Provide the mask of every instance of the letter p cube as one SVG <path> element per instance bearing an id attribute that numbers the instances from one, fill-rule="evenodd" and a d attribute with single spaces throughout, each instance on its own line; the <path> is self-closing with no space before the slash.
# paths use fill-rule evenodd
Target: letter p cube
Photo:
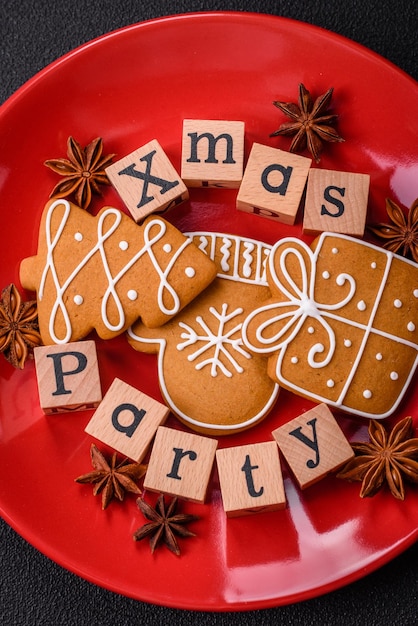
<path id="1" fill-rule="evenodd" d="M 43 412 L 47 414 L 88 409 L 97 407 L 102 398 L 96 349 L 94 341 L 84 341 L 61 345 L 52 345 L 36 347 L 34 353 L 40 403 Z"/>

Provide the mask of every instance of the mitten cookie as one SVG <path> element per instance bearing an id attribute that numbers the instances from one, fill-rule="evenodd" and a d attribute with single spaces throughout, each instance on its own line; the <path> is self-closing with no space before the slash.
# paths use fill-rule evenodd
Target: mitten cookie
<path id="1" fill-rule="evenodd" d="M 250 314 L 244 323 L 243 334 L 245 346 L 259 354 L 270 355 L 268 370 L 272 379 L 291 391 L 319 402 L 324 402 L 352 413 L 371 418 L 384 418 L 394 411 L 403 397 L 417 365 L 418 335 L 418 265 L 375 246 L 343 235 L 324 233 L 315 240 L 311 249 L 301 241 L 291 238 L 278 241 L 269 258 L 268 280 L 273 296 Z"/>
<path id="2" fill-rule="evenodd" d="M 154 330 L 147 329 L 141 322 L 136 322 L 128 332 L 128 341 L 137 350 L 145 352 L 158 352 L 159 381 L 163 397 L 174 414 L 191 428 L 203 433 L 220 435 L 233 433 L 250 427 L 265 417 L 275 402 L 279 387 L 267 376 L 267 359 L 263 355 L 253 354 L 243 345 L 241 334 L 242 323 L 249 312 L 271 294 L 265 279 L 265 265 L 270 247 L 259 242 L 234 236 L 211 233 L 194 233 L 193 239 L 218 265 L 218 275 L 214 282 L 176 317 L 161 328 Z"/>
<path id="3" fill-rule="evenodd" d="M 140 226 L 116 208 L 105 207 L 95 217 L 64 199 L 50 201 L 44 209 L 39 234 L 38 255 L 21 261 L 20 279 L 24 288 L 37 292 L 40 333 L 45 344 L 64 343 L 81 339 L 95 328 L 100 337 L 107 339 L 122 333 L 139 317 L 150 327 L 160 326 L 176 314 L 208 285 L 216 276 L 216 265 L 193 244 L 192 240 L 160 217 L 151 216 Z"/>

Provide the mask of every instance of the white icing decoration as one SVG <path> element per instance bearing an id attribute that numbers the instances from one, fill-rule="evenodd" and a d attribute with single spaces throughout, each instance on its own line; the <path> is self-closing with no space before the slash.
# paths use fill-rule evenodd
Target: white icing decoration
<path id="1" fill-rule="evenodd" d="M 185 273 L 187 277 L 192 278 L 194 277 L 196 273 L 194 268 L 192 267 L 186 267 L 185 269 Z"/>
<path id="2" fill-rule="evenodd" d="M 136 290 L 132 289 L 127 292 L 127 297 L 128 295 L 129 300 L 134 301 L 136 300 L 138 296 L 138 292 Z"/>
<path id="3" fill-rule="evenodd" d="M 363 397 L 366 399 L 371 399 L 372 395 L 372 392 L 370 390 L 366 389 L 363 393 Z"/>
<path id="4" fill-rule="evenodd" d="M 309 334 L 313 334 L 315 331 L 314 327 L 310 326 L 308 328 L 308 332 Z"/>
<path id="5" fill-rule="evenodd" d="M 324 271 L 322 274 L 322 277 L 325 279 L 329 279 L 330 277 L 330 273 L 328 271 Z"/>
<path id="6" fill-rule="evenodd" d="M 375 360 L 381 361 L 383 359 L 383 355 L 381 353 L 377 353 L 375 357 L 377 359 Z"/>
<path id="7" fill-rule="evenodd" d="M 290 358 L 292 359 L 291 360 L 292 364 L 297 364 L 299 361 L 298 357 L 294 356 Z"/>
<path id="8" fill-rule="evenodd" d="M 250 242 L 245 242 L 244 245 L 243 257 L 244 259 L 243 274 L 245 278 L 250 278 L 252 273 L 251 267 L 253 262 L 253 252 L 255 248 L 254 243 Z"/>
<path id="9" fill-rule="evenodd" d="M 415 289 L 413 292 L 414 297 L 417 298 L 418 298 L 418 289 Z"/>
<path id="10" fill-rule="evenodd" d="M 200 315 L 195 320 L 204 334 L 199 334 L 189 325 L 183 322 L 179 322 L 179 326 L 186 331 L 180 335 L 185 341 L 177 345 L 177 349 L 181 351 L 187 347 L 202 342 L 202 346 L 187 356 L 190 362 L 196 361 L 201 355 L 213 351 L 213 356 L 196 362 L 195 369 L 200 370 L 209 364 L 211 376 L 216 378 L 219 369 L 227 378 L 232 377 L 232 373 L 220 358 L 222 355 L 238 373 L 243 373 L 244 369 L 240 366 L 233 353 L 234 351 L 248 359 L 252 358 L 251 354 L 244 350 L 241 334 L 242 322 L 227 329 L 228 323 L 235 318 L 243 313 L 241 306 L 227 315 L 228 304 L 224 303 L 220 313 L 213 307 L 209 307 L 209 312 L 218 321 L 218 329 L 215 334 Z"/>
<path id="11" fill-rule="evenodd" d="M 163 251 L 167 253 L 171 252 L 172 248 L 171 244 L 167 243 L 163 245 Z"/>
<path id="12" fill-rule="evenodd" d="M 255 352 L 265 354 L 277 352 L 276 380 L 297 393 L 306 394 L 306 389 L 286 378 L 282 373 L 283 363 L 287 355 L 287 350 L 309 316 L 314 317 L 328 333 L 329 345 L 326 359 L 321 362 L 311 363 L 309 351 L 307 358 L 310 367 L 324 367 L 331 361 L 335 348 L 334 332 L 327 322 L 327 318 L 342 322 L 364 331 L 362 340 L 338 398 L 332 401 L 328 397 L 314 392 L 309 392 L 309 398 L 353 411 L 353 407 L 343 404 L 365 350 L 370 335 L 382 337 L 417 351 L 418 344 L 380 329 L 373 326 L 374 322 L 386 285 L 394 256 L 391 252 L 384 250 L 372 244 L 362 242 L 362 246 L 385 259 L 385 263 L 382 267 L 382 277 L 366 323 L 350 320 L 335 313 L 337 309 L 345 306 L 353 297 L 356 287 L 354 277 L 347 275 L 346 279 L 350 285 L 350 292 L 343 302 L 331 306 L 321 303 L 312 302 L 314 292 L 316 264 L 317 260 L 323 253 L 324 242 L 329 238 L 338 239 L 352 243 L 357 241 L 347 235 L 322 233 L 318 238 L 314 253 L 304 242 L 294 238 L 286 238 L 281 240 L 274 246 L 270 255 L 269 269 L 273 281 L 285 300 L 273 302 L 252 311 L 245 321 L 242 332 L 245 345 Z M 371 418 L 383 418 L 392 414 L 399 404 L 418 364 L 417 354 L 402 388 L 388 410 L 379 414 L 355 409 L 356 414 Z M 295 271 L 302 285 L 301 289 L 286 271 L 285 260 L 287 254 L 292 254 L 298 259 L 300 268 Z M 284 279 L 279 279 L 275 270 L 278 257 Z M 415 268 L 415 263 L 406 259 L 402 259 L 403 263 Z M 408 323 L 408 331 L 415 331 L 415 325 L 412 321 Z M 255 338 L 252 342 L 248 337 L 250 327 Z M 267 311 L 271 311 L 271 318 L 266 320 Z M 257 319 L 260 315 L 263 321 L 257 325 Z"/>
<path id="13" fill-rule="evenodd" d="M 352 343 L 351 340 L 347 339 L 345 339 L 344 342 L 344 346 L 347 347 L 351 347 Z"/>
<path id="14" fill-rule="evenodd" d="M 97 242 L 73 270 L 62 285 L 59 281 L 54 261 L 54 251 L 64 230 L 70 214 L 70 205 L 68 201 L 60 199 L 50 205 L 46 218 L 45 234 L 47 245 L 46 263 L 41 278 L 38 294 L 40 300 L 42 300 L 47 277 L 50 272 L 56 291 L 56 299 L 51 311 L 49 323 L 49 333 L 53 341 L 58 344 L 64 344 L 70 340 L 72 332 L 70 317 L 64 302 L 64 295 L 68 287 L 95 254 L 99 252 L 108 284 L 104 293 L 101 304 L 101 316 L 104 324 L 110 331 L 120 331 L 125 324 L 125 316 L 121 302 L 115 288 L 118 282 L 140 258 L 146 254 L 150 257 L 153 266 L 160 279 L 157 298 L 159 308 L 165 315 L 173 315 L 180 310 L 180 299 L 174 288 L 170 285 L 167 278 L 171 271 L 173 266 L 186 247 L 192 243 L 189 238 L 185 238 L 182 244 L 173 255 L 163 271 L 158 264 L 153 251 L 153 246 L 164 237 L 167 228 L 166 223 L 157 218 L 150 220 L 146 225 L 143 232 L 144 244 L 120 270 L 116 276 L 112 276 L 108 263 L 103 243 L 115 233 L 122 219 L 122 213 L 115 208 L 108 208 L 102 212 L 97 223 Z M 54 235 L 51 231 L 52 215 L 58 206 L 64 207 L 64 214 Z M 111 298 L 115 303 L 119 318 L 118 324 L 112 324 L 108 318 L 107 311 L 108 303 Z M 65 323 L 65 337 L 57 337 L 55 333 L 55 322 L 59 311 Z M 171 296 L 172 306 L 168 308 L 163 301 L 163 296 L 166 291 Z M 110 215 L 115 219 L 106 232 L 103 231 L 105 221 Z M 151 229 L 158 231 L 150 238 Z"/>
<path id="15" fill-rule="evenodd" d="M 402 301 L 399 299 L 395 299 L 394 303 L 393 303 L 395 308 L 399 308 L 398 309 L 402 307 Z"/>
<path id="16" fill-rule="evenodd" d="M 123 240 L 124 241 L 120 241 L 119 246 L 119 247 L 122 251 L 126 251 L 128 249 L 129 245 L 127 241 Z"/>
<path id="17" fill-rule="evenodd" d="M 230 256 L 230 249 L 232 245 L 231 241 L 229 238 L 225 237 L 223 239 L 223 245 L 220 250 L 222 254 L 221 265 L 222 270 L 225 272 L 229 271 L 230 267 L 229 262 Z"/>
<path id="18" fill-rule="evenodd" d="M 271 246 L 253 239 L 245 239 L 238 236 L 228 235 L 216 232 L 212 233 L 208 232 L 191 232 L 185 234 L 194 239 L 195 242 L 199 249 L 209 256 L 213 260 L 219 261 L 219 251 L 223 252 L 225 258 L 225 246 L 230 247 L 234 246 L 235 254 L 233 259 L 229 258 L 227 262 L 219 268 L 218 277 L 238 282 L 261 285 L 267 285 L 266 271 L 266 267 L 271 249 Z M 221 239 L 223 246 L 220 249 L 217 243 Z M 241 253 L 242 246 L 244 248 Z"/>
<path id="19" fill-rule="evenodd" d="M 371 265 L 371 267 L 372 269 L 376 269 L 377 265 L 377 264 L 376 262 L 372 262 Z"/>
<path id="20" fill-rule="evenodd" d="M 367 307 L 366 302 L 365 304 L 364 300 L 360 300 L 357 305 L 358 310 L 361 311 L 365 311 Z"/>
<path id="21" fill-rule="evenodd" d="M 335 381 L 333 379 L 329 379 L 327 382 L 327 387 L 329 388 L 333 388 L 335 385 Z"/>
<path id="22" fill-rule="evenodd" d="M 393 371 L 390 374 L 390 376 L 391 380 L 395 381 L 398 380 L 399 376 L 399 374 L 397 372 Z"/>
<path id="23" fill-rule="evenodd" d="M 339 252 L 338 248 L 334 247 L 332 249 L 332 253 L 335 254 L 337 254 Z"/>
<path id="24" fill-rule="evenodd" d="M 76 305 L 79 305 L 83 304 L 84 300 L 82 296 L 78 294 L 76 295 L 75 295 L 73 300 Z"/>
<path id="25" fill-rule="evenodd" d="M 78 232 L 77 231 L 74 235 L 74 239 L 78 242 L 81 242 L 83 240 L 83 236 L 82 233 Z"/>

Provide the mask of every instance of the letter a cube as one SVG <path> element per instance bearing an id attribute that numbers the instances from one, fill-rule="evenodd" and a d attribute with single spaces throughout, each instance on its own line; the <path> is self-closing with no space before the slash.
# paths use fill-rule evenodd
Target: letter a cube
<path id="1" fill-rule="evenodd" d="M 100 402 L 102 397 L 95 341 L 81 341 L 60 345 L 39 346 L 34 349 L 34 356 L 40 403 L 41 408 L 45 414 L 49 414 L 95 408 Z"/>
<path id="2" fill-rule="evenodd" d="M 251 213 L 287 224 L 294 224 L 308 175 L 311 164 L 311 159 L 254 142 L 251 150 L 237 197 L 236 206 L 238 210 Z"/>
<path id="3" fill-rule="evenodd" d="M 317 234 L 324 231 L 357 236 L 363 236 L 365 228 L 368 200 L 370 176 L 365 174 L 327 170 L 316 168 L 310 171 L 308 178 L 303 223 L 303 233 L 308 234 Z"/>
<path id="4" fill-rule="evenodd" d="M 303 489 L 318 481 L 330 473 L 336 470 L 354 456 L 353 450 L 327 405 L 323 403 L 304 413 L 275 430 L 272 434 L 297 480 L 299 486 Z"/>
<path id="5" fill-rule="evenodd" d="M 217 451 L 216 457 L 224 509 L 228 517 L 244 515 L 252 513 L 270 511 L 281 509 L 286 506 L 286 501 L 282 476 L 278 449 L 275 441 L 225 448 Z"/>
<path id="6" fill-rule="evenodd" d="M 210 438 L 169 428 L 163 426 L 158 429 L 153 446 L 143 487 L 152 491 L 162 492 L 175 496 L 202 503 L 204 502 L 217 448 L 217 441 Z"/>
<path id="7" fill-rule="evenodd" d="M 87 433 L 135 461 L 141 462 L 158 428 L 166 419 L 170 410 L 162 404 L 121 380 L 116 378 L 105 395 L 103 400 L 95 412 L 85 429 Z"/>
<path id="8" fill-rule="evenodd" d="M 244 152 L 244 137 L 245 127 L 244 122 L 238 121 L 198 120 L 186 119 L 183 123 L 182 154 L 181 176 L 188 187 L 215 187 L 238 188 L 241 183 L 243 174 Z"/>
<path id="9" fill-rule="evenodd" d="M 161 213 L 184 201 L 189 197 L 188 190 L 157 140 L 153 140 L 106 168 L 106 175 L 126 205 L 135 221 L 140 222 L 148 215 L 156 212 Z"/>

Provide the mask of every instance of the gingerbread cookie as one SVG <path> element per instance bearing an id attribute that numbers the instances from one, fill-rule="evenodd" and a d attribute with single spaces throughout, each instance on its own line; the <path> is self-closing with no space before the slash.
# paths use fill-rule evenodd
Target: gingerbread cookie
<path id="1" fill-rule="evenodd" d="M 251 310 L 270 295 L 265 276 L 265 264 L 271 247 L 257 241 L 223 234 L 203 232 L 191 234 L 195 243 L 218 265 L 218 275 L 213 283 L 178 315 L 160 329 L 148 330 L 143 323 L 137 321 L 128 332 L 128 341 L 138 351 L 158 353 L 159 382 L 166 403 L 177 417 L 191 428 L 199 432 L 216 435 L 228 434 L 251 427 L 267 415 L 277 398 L 278 386 L 267 376 L 267 358 L 262 355 L 252 354 L 243 344 L 241 333 L 242 323 Z"/>
<path id="2" fill-rule="evenodd" d="M 37 291 L 39 326 L 44 344 L 60 344 L 81 339 L 94 329 L 100 337 L 107 339 L 122 333 L 139 317 L 150 327 L 160 326 L 176 314 L 205 288 L 216 276 L 216 265 L 193 244 L 192 240 L 181 233 L 173 226 L 158 216 L 150 217 L 140 226 L 125 214 L 115 208 L 105 207 L 95 217 L 64 199 L 49 201 L 44 210 L 41 222 L 37 256 L 22 260 L 20 271 L 21 283 L 27 290 Z"/>
<path id="3" fill-rule="evenodd" d="M 242 329 L 246 347 L 258 354 L 270 355 L 268 368 L 270 376 L 283 387 L 318 402 L 325 402 L 348 412 L 370 418 L 384 418 L 395 410 L 404 395 L 416 368 L 418 351 L 418 265 L 368 243 L 343 235 L 323 233 L 314 241 L 311 249 L 300 240 L 289 238 L 279 241 L 274 247 L 269 259 L 268 280 L 273 296 L 248 316 Z"/>

